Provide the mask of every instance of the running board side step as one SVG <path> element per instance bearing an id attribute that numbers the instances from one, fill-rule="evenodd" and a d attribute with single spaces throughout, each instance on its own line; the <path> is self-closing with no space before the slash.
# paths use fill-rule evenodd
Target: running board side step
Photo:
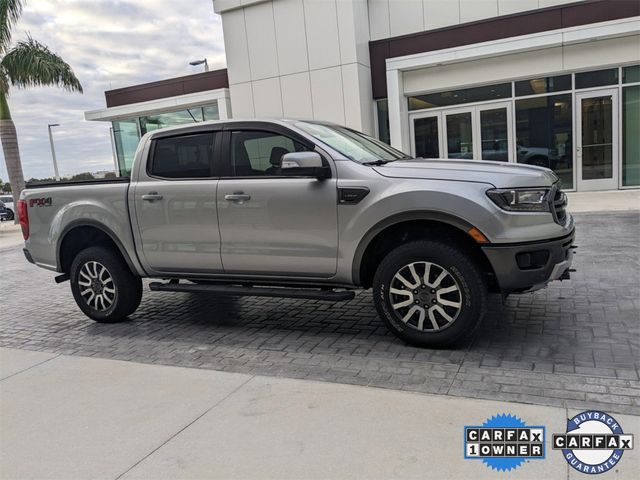
<path id="1" fill-rule="evenodd" d="M 355 292 L 347 290 L 342 291 L 289 288 L 263 287 L 249 287 L 233 285 L 217 284 L 192 284 L 172 282 L 167 283 L 153 282 L 149 286 L 151 291 L 191 292 L 224 294 L 232 296 L 252 296 L 285 298 L 308 299 L 330 301 L 346 301 L 354 298 Z"/>

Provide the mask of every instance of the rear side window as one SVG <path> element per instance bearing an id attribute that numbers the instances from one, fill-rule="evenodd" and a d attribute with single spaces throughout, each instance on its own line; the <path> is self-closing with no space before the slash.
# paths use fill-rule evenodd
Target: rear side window
<path id="1" fill-rule="evenodd" d="M 175 179 L 184 178 L 206 178 L 212 176 L 212 169 L 214 134 L 209 132 L 188 135 L 162 138 L 155 140 L 152 163 L 149 172 L 152 176 Z"/>

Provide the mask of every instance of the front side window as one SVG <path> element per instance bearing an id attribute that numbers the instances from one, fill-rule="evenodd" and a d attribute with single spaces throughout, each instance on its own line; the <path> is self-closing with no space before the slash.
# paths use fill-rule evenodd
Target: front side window
<path id="1" fill-rule="evenodd" d="M 261 131 L 232 131 L 231 136 L 230 158 L 232 174 L 239 177 L 254 176 L 277 176 L 281 174 L 280 167 L 282 156 L 288 153 L 308 150 L 305 146 L 286 136 L 277 133 Z"/>
<path id="2" fill-rule="evenodd" d="M 213 154 L 213 133 L 200 133 L 156 139 L 153 151 L 153 158 L 149 173 L 153 176 L 175 179 L 186 178 L 204 178 L 211 177 L 211 169 Z"/>
<path id="3" fill-rule="evenodd" d="M 316 139 L 332 148 L 347 158 L 360 163 L 366 163 L 380 160 L 385 161 L 392 161 L 404 158 L 409 158 L 405 154 L 377 140 L 344 127 L 336 125 L 320 124 L 309 122 L 297 122 L 295 126 Z"/>

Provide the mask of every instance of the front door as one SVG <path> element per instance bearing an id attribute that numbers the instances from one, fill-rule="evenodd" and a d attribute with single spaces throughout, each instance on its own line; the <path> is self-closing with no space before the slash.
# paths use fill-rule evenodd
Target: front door
<path id="1" fill-rule="evenodd" d="M 335 178 L 323 180 L 282 176 L 279 170 L 280 158 L 287 153 L 309 149 L 283 132 L 238 129 L 225 132 L 225 142 L 228 146 L 225 158 L 228 162 L 228 172 L 219 182 L 217 200 L 221 239 L 221 255 L 225 273 L 232 274 L 323 277 L 328 278 L 336 274 L 338 241 L 337 222 L 337 191 Z"/>
<path id="2" fill-rule="evenodd" d="M 432 158 L 477 159 L 500 161 L 513 161 L 513 142 L 511 126 L 511 106 L 509 102 L 496 102 L 494 103 L 444 109 L 412 114 L 411 119 L 411 132 L 413 140 L 413 153 L 415 157 Z"/>
<path id="3" fill-rule="evenodd" d="M 618 158 L 618 91 L 613 89 L 576 93 L 577 125 L 577 147 L 578 191 L 616 189 L 618 185 Z"/>

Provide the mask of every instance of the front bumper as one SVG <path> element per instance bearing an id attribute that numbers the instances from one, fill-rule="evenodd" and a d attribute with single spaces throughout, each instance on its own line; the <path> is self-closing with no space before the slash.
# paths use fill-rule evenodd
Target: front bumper
<path id="1" fill-rule="evenodd" d="M 575 229 L 569 235 L 550 240 L 513 244 L 489 245 L 482 248 L 493 268 L 500 291 L 505 294 L 519 292 L 533 291 L 544 287 L 551 281 L 560 279 L 571 267 L 573 254 Z"/>

